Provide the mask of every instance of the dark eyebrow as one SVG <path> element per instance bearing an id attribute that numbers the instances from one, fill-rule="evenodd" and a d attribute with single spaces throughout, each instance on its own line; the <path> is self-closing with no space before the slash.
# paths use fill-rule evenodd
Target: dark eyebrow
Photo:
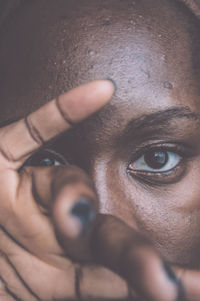
<path id="1" fill-rule="evenodd" d="M 143 133 L 147 130 L 149 132 L 153 131 L 155 133 L 164 132 L 169 133 L 170 129 L 169 125 L 171 121 L 178 120 L 176 119 L 186 118 L 193 121 L 198 122 L 200 121 L 200 115 L 193 112 L 187 107 L 170 107 L 170 108 L 152 113 L 150 114 L 145 114 L 133 119 L 129 121 L 125 128 L 121 137 L 123 139 L 125 139 L 132 136 L 134 131 L 134 136 L 142 135 L 141 134 L 142 131 Z"/>

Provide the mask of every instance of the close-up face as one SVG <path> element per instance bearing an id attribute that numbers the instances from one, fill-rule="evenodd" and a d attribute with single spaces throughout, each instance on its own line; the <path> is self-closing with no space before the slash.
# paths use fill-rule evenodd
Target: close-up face
<path id="1" fill-rule="evenodd" d="M 199 47 L 200 43 L 200 23 L 191 12 L 182 4 L 176 1 L 158 0 L 117 0 L 56 1 L 52 0 L 44 1 L 36 0 L 22 3 L 5 23 L 0 31 L 1 42 L 0 49 L 0 93 L 1 104 L 0 117 L 1 122 L 22 117 L 58 95 L 80 84 L 92 80 L 110 78 L 115 81 L 117 89 L 110 103 L 99 112 L 56 140 L 48 147 L 60 154 L 70 163 L 80 166 L 90 175 L 95 184 L 99 198 L 101 212 L 114 215 L 122 219 L 132 227 L 142 232 L 156 247 L 169 262 L 192 266 L 199 265 L 200 237 L 199 231 L 200 225 L 200 114 L 200 91 L 199 87 L 200 69 Z"/>

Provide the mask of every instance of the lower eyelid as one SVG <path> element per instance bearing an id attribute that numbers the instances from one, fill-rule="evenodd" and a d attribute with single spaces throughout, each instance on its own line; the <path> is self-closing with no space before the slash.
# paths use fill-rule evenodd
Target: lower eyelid
<path id="1" fill-rule="evenodd" d="M 136 171 L 140 171 L 156 173 L 164 172 L 174 168 L 175 166 L 179 164 L 182 158 L 183 157 L 174 152 L 166 151 L 164 152 L 167 153 L 168 159 L 167 157 L 168 161 L 164 164 L 164 166 L 160 168 L 153 168 L 149 166 L 148 165 L 145 161 L 145 155 L 141 156 L 140 158 L 129 164 L 129 168 Z M 174 161 L 176 162 L 173 162 Z"/>
<path id="2" fill-rule="evenodd" d="M 137 180 L 141 183 L 152 186 L 157 186 L 170 184 L 174 184 L 180 181 L 185 175 L 188 169 L 187 162 L 183 162 L 184 160 L 183 158 L 178 165 L 172 169 L 168 171 L 159 173 L 159 172 L 136 171 L 127 168 L 127 172 L 128 176 Z"/>

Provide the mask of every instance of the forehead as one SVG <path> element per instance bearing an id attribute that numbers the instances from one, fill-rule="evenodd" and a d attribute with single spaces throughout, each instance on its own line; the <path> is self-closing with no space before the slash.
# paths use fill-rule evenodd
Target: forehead
<path id="1" fill-rule="evenodd" d="M 121 1 L 89 0 L 85 1 L 77 0 L 40 1 L 36 0 L 30 3 L 25 2 L 16 12 L 12 19 L 7 22 L 1 32 L 2 43 L 0 47 L 1 85 L 0 99 L 2 104 L 1 119 L 7 117 L 12 118 L 14 114 L 22 115 L 38 107 L 45 102 L 59 94 L 83 82 L 90 80 L 110 77 L 116 81 L 118 88 L 117 96 L 113 99 L 112 107 L 119 111 L 123 107 L 127 119 L 127 113 L 134 114 L 128 108 L 134 105 L 134 111 L 137 115 L 149 108 L 153 109 L 170 105 L 171 101 L 178 103 L 189 101 L 193 105 L 198 90 L 196 71 L 194 67 L 195 63 L 197 48 L 194 44 L 197 25 L 194 17 L 179 3 L 175 1 L 159 0 Z M 13 106 L 17 108 L 16 112 L 9 110 Z"/>

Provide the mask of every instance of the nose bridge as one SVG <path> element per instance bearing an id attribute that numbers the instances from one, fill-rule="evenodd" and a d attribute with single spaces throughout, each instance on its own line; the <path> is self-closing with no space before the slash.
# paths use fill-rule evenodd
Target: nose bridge
<path id="1" fill-rule="evenodd" d="M 108 185 L 107 180 L 108 166 L 108 162 L 105 160 L 99 159 L 94 163 L 92 172 L 92 176 L 97 192 L 99 200 L 99 205 L 101 214 L 102 213 L 111 213 L 109 209 L 109 199 L 110 201 L 109 194 L 109 190 L 107 186 Z"/>
<path id="2" fill-rule="evenodd" d="M 100 158 L 94 162 L 93 167 L 91 173 L 98 194 L 99 200 L 100 213 L 113 215 L 121 219 L 129 225 L 135 229 L 137 229 L 137 219 L 135 215 L 134 208 L 134 201 L 132 197 L 131 201 L 128 195 L 127 196 L 125 184 L 121 178 L 125 175 L 121 174 L 116 162 L 114 163 L 110 158 L 106 157 L 104 158 Z"/>
<path id="3" fill-rule="evenodd" d="M 127 216 L 127 211 L 130 211 L 128 207 L 129 207 L 124 194 L 124 188 L 120 180 L 120 176 L 118 172 L 119 172 L 116 166 L 117 164 L 113 166 L 113 164 L 108 156 L 104 158 L 99 159 L 95 162 L 92 175 L 99 198 L 99 202 L 100 212 L 106 214 L 111 214 L 123 219 L 123 217 L 126 213 Z"/>

